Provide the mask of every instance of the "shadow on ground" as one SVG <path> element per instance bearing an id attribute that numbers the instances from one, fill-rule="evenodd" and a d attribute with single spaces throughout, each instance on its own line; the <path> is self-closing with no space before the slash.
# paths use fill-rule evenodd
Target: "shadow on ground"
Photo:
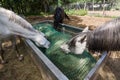
<path id="1" fill-rule="evenodd" d="M 8 63 L 5 64 L 1 70 L 0 68 L 0 80 L 43 80 L 41 76 L 41 74 L 31 58 L 29 54 L 30 53 L 32 52 L 27 51 L 27 48 L 25 44 L 23 43 L 25 42 L 21 42 L 19 45 L 19 42 L 17 46 L 19 47 L 19 52 L 24 55 L 24 59 L 23 61 L 19 61 L 17 57 L 16 56 L 16 51 L 10 46 L 5 48 L 8 48 L 6 49 L 4 54 L 5 58 L 6 61 L 7 59 Z"/>

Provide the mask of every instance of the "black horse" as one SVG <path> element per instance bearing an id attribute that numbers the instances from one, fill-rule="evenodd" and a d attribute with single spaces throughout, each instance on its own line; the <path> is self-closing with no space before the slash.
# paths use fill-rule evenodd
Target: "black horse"
<path id="1" fill-rule="evenodd" d="M 59 23 L 63 23 L 63 21 L 66 17 L 69 21 L 70 19 L 66 13 L 65 13 L 63 8 L 59 7 L 58 6 L 55 10 L 54 15 L 54 27 L 57 31 L 58 29 L 58 25 Z"/>
<path id="2" fill-rule="evenodd" d="M 72 52 L 76 54 L 82 54 L 82 53 L 86 48 L 90 51 L 98 52 L 107 51 L 120 51 L 120 17 L 115 19 L 114 19 L 105 23 L 102 25 L 98 27 L 94 30 L 93 31 L 89 31 L 88 28 L 85 28 L 85 30 L 76 36 L 71 39 L 71 40 L 66 43 L 62 45 L 61 46 L 61 47 L 63 50 L 64 51 L 67 53 Z"/>

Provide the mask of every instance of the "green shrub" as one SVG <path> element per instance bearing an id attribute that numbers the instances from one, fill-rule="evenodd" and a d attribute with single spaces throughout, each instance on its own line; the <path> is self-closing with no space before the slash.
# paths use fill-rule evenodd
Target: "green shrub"
<path id="1" fill-rule="evenodd" d="M 66 13 L 70 15 L 77 15 L 82 16 L 87 15 L 87 10 L 79 9 L 81 10 L 70 9 L 72 10 L 65 10 Z"/>

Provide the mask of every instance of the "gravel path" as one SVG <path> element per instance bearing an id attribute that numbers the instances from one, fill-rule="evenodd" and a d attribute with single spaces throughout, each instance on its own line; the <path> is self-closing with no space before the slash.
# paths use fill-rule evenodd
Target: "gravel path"
<path id="1" fill-rule="evenodd" d="M 92 15 L 103 15 L 104 14 L 106 16 L 119 17 L 120 17 L 120 11 L 105 11 L 103 14 L 103 11 L 88 11 L 89 16 L 90 15 L 94 14 Z"/>

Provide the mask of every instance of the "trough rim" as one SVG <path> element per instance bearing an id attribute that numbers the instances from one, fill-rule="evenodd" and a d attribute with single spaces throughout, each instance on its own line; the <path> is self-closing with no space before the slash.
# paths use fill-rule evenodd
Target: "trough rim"
<path id="1" fill-rule="evenodd" d="M 33 44 L 33 42 L 31 40 L 27 39 L 25 40 L 27 44 L 31 47 L 38 56 L 45 64 L 48 68 L 54 75 L 58 80 L 70 80 L 63 74 L 64 73 L 60 71 L 57 67 L 58 66 L 56 66 L 44 55 L 42 51 L 35 46 L 35 44 Z M 104 66 L 105 62 L 106 61 L 109 54 L 108 55 L 107 51 L 103 52 L 102 51 L 102 55 L 101 58 L 97 61 L 95 65 L 89 72 L 84 79 L 85 80 L 95 80 L 96 76 L 97 76 L 97 72 L 98 72 L 100 68 Z M 51 20 L 45 20 L 43 21 L 37 22 L 32 24 L 32 25 L 36 25 L 42 23 L 53 23 L 53 21 Z M 83 28 L 80 28 L 66 24 L 58 24 L 62 26 L 67 26 L 73 28 L 83 30 Z"/>

